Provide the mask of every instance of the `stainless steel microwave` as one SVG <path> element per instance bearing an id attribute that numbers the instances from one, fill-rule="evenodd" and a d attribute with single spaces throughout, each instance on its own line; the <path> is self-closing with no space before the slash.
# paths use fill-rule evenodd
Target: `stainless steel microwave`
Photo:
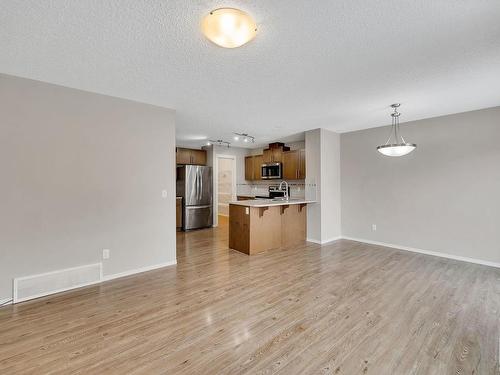
<path id="1" fill-rule="evenodd" d="M 262 164 L 261 169 L 261 173 L 262 179 L 282 179 L 282 164 L 278 162 L 274 163 L 268 163 Z"/>

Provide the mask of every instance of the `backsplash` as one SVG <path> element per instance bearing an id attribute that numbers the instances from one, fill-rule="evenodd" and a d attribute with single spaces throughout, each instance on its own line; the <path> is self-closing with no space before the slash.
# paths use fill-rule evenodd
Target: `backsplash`
<path id="1" fill-rule="evenodd" d="M 279 185 L 279 182 L 268 182 L 266 181 L 260 182 L 257 181 L 252 183 L 241 183 L 237 184 L 237 195 L 249 195 L 254 196 L 256 195 L 267 196 L 269 193 L 268 189 L 270 185 Z M 295 182 L 289 182 L 290 190 L 290 196 L 293 198 L 305 198 L 305 183 L 301 181 Z"/>

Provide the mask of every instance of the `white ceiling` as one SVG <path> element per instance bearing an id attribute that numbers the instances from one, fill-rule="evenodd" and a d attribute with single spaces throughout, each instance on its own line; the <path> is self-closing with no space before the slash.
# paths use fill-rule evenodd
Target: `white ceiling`
<path id="1" fill-rule="evenodd" d="M 345 0 L 339 1 L 273 0 L 239 1 L 139 0 L 47 1 L 0 1 L 0 72 L 140 101 L 176 109 L 178 142 L 187 145 L 200 145 L 205 138 L 230 140 L 232 131 L 251 133 L 260 144 L 290 135 L 289 139 L 299 138 L 304 130 L 321 127 L 341 132 L 384 125 L 389 122 L 389 103 L 401 101 L 402 121 L 418 119 L 500 105 L 500 0 Z M 254 16 L 259 28 L 256 39 L 239 49 L 223 49 L 212 44 L 200 33 L 199 22 L 206 13 L 221 6 L 239 7 Z"/>

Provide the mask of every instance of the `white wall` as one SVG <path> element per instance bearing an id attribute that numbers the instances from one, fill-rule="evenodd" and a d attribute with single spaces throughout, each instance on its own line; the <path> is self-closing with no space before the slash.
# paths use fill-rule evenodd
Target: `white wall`
<path id="1" fill-rule="evenodd" d="M 217 174 L 213 177 L 216 179 L 217 189 L 217 214 L 227 216 L 229 215 L 229 202 L 233 201 L 236 197 L 235 168 L 235 160 L 233 156 L 226 157 L 222 156 L 216 156 L 217 164 Z"/>
<path id="2" fill-rule="evenodd" d="M 321 223 L 321 242 L 328 242 L 339 238 L 341 234 L 341 180 L 340 157 L 340 135 L 331 131 L 321 129 Z"/>
<path id="3" fill-rule="evenodd" d="M 316 242 L 321 242 L 321 172 L 321 128 L 305 132 L 306 167 L 305 194 L 305 198 L 309 200 L 315 200 L 317 204 L 309 204 L 307 207 L 307 239 Z"/>
<path id="4" fill-rule="evenodd" d="M 500 263 L 500 107 L 488 109 L 406 123 L 400 126 L 405 140 L 417 143 L 417 149 L 409 155 L 398 158 L 385 157 L 377 152 L 375 147 L 385 142 L 391 127 L 384 127 L 341 134 L 342 209 L 342 235 L 355 238 L 444 253 L 455 256 Z M 372 223 L 377 225 L 377 231 L 372 231 Z"/>
<path id="5" fill-rule="evenodd" d="M 100 262 L 102 248 L 111 248 L 111 259 L 103 261 L 104 276 L 175 261 L 175 135 L 174 112 L 167 109 L 0 74 L 0 166 L 1 174 L 0 195 L 2 199 L 0 221 L 0 299 L 11 298 L 12 278 L 92 263 Z M 167 190 L 168 198 L 162 200 L 161 191 Z"/>
<path id="6" fill-rule="evenodd" d="M 214 145 L 202 147 L 207 151 L 207 165 L 212 167 L 213 177 L 213 192 L 214 196 L 213 205 L 213 220 L 215 227 L 218 223 L 217 210 L 216 211 L 217 203 L 217 198 L 216 194 L 217 190 L 217 176 L 216 178 L 217 169 L 215 164 L 217 159 L 217 155 L 223 155 L 234 156 L 236 165 L 235 167 L 236 181 L 237 185 L 245 182 L 245 156 L 249 154 L 249 149 L 234 147 L 227 147 Z"/>
<path id="7" fill-rule="evenodd" d="M 306 150 L 306 199 L 312 200 L 316 200 L 317 204 L 309 204 L 307 214 L 307 236 L 308 240 L 320 243 L 324 243 L 337 239 L 340 235 L 340 211 L 341 207 L 340 198 L 340 139 L 339 134 L 323 129 L 317 129 L 306 132 L 305 148 Z"/>

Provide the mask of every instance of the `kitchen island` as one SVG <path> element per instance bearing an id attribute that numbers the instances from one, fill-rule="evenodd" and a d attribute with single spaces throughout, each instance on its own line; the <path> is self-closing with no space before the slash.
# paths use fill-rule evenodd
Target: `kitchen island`
<path id="1" fill-rule="evenodd" d="M 314 202 L 301 199 L 280 200 L 266 199 L 258 199 L 229 202 L 229 247 L 249 255 L 272 249 L 291 245 L 305 241 L 307 222 L 306 205 Z"/>

